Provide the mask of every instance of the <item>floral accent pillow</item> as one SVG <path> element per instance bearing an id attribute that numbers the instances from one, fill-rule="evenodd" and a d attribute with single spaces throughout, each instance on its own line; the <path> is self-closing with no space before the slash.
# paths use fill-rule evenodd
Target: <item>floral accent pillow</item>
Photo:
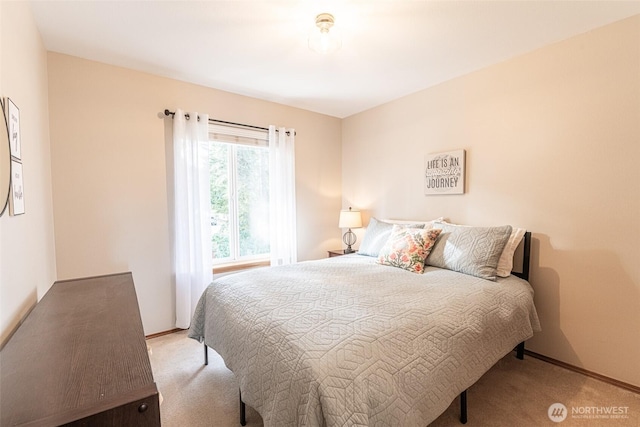
<path id="1" fill-rule="evenodd" d="M 419 274 L 423 274 L 425 261 L 441 231 L 440 229 L 428 229 L 410 228 L 394 225 L 389 238 L 380 251 L 378 256 L 377 263 L 400 268 Z"/>

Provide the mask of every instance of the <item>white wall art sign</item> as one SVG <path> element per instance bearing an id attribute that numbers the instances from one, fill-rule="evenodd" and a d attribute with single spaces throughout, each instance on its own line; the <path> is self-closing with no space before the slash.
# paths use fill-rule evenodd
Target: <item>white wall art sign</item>
<path id="1" fill-rule="evenodd" d="M 8 103 L 8 111 L 7 118 L 9 134 L 11 156 L 17 159 L 21 159 L 21 146 L 20 123 L 20 113 L 18 107 L 10 100 L 12 99 L 7 99 Z"/>
<path id="2" fill-rule="evenodd" d="M 425 195 L 452 194 L 464 194 L 465 166 L 465 150 L 457 150 L 448 152 L 429 154 L 425 156 L 425 167 L 424 171 L 425 187 Z"/>
<path id="3" fill-rule="evenodd" d="M 12 165 L 11 172 L 12 176 L 10 206 L 12 215 L 20 215 L 25 213 L 23 171 L 22 164 L 12 159 Z"/>

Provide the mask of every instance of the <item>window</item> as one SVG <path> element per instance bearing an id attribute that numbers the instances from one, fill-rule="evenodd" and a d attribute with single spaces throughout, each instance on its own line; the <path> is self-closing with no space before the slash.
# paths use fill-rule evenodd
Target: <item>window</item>
<path id="1" fill-rule="evenodd" d="M 241 129 L 230 126 L 210 125 L 210 167 L 211 201 L 212 253 L 214 264 L 264 260 L 268 259 L 270 254 L 269 237 L 269 153 L 267 144 L 268 132 Z"/>

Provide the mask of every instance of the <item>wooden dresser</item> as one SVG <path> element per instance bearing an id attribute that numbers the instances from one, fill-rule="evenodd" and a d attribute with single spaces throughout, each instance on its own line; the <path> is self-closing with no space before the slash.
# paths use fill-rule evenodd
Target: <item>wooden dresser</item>
<path id="1" fill-rule="evenodd" d="M 123 273 L 112 275 L 55 282 L 10 339 L 0 353 L 0 426 L 160 426 L 160 418 L 158 391 L 152 375 L 132 274 Z"/>

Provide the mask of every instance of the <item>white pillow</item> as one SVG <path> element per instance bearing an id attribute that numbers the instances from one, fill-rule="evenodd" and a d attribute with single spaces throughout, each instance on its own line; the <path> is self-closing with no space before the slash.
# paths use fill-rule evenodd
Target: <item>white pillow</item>
<path id="1" fill-rule="evenodd" d="M 494 281 L 496 280 L 498 261 L 511 234 L 512 227 L 508 225 L 497 227 L 479 227 L 451 224 L 444 222 L 436 222 L 432 227 L 443 230 L 440 235 L 427 259 L 427 264 Z"/>
<path id="2" fill-rule="evenodd" d="M 393 225 L 410 226 L 420 228 L 429 228 L 436 221 L 442 220 L 442 217 L 435 220 L 423 221 L 386 220 L 379 220 L 374 217 L 371 217 L 358 251 L 358 254 L 368 256 L 378 257 L 380 251 L 390 237 Z"/>
<path id="3" fill-rule="evenodd" d="M 513 268 L 513 260 L 515 252 L 526 232 L 526 229 L 518 228 L 512 228 L 512 231 L 498 261 L 498 264 L 496 268 L 496 276 L 501 277 L 509 277 Z M 467 225 L 453 224 L 443 220 L 438 221 L 447 224 L 465 227 L 469 227 Z"/>
<path id="4" fill-rule="evenodd" d="M 513 228 L 508 240 L 499 259 L 496 272 L 497 276 L 502 277 L 509 277 L 513 268 L 513 260 L 514 254 L 524 235 L 527 230 L 520 228 Z"/>
<path id="5" fill-rule="evenodd" d="M 391 235 L 394 225 L 393 223 L 380 220 L 378 220 L 373 216 L 370 220 L 365 232 L 363 239 L 358 250 L 359 255 L 378 257 L 380 251 L 384 246 Z M 423 228 L 424 224 L 411 223 L 415 227 Z M 400 226 L 408 226 L 409 224 L 399 225 Z"/>
<path id="6" fill-rule="evenodd" d="M 436 222 L 445 222 L 444 216 L 439 218 L 431 220 L 406 220 L 384 219 L 379 220 L 381 221 L 393 224 L 403 225 L 407 225 L 424 224 L 425 229 L 430 225 Z"/>

